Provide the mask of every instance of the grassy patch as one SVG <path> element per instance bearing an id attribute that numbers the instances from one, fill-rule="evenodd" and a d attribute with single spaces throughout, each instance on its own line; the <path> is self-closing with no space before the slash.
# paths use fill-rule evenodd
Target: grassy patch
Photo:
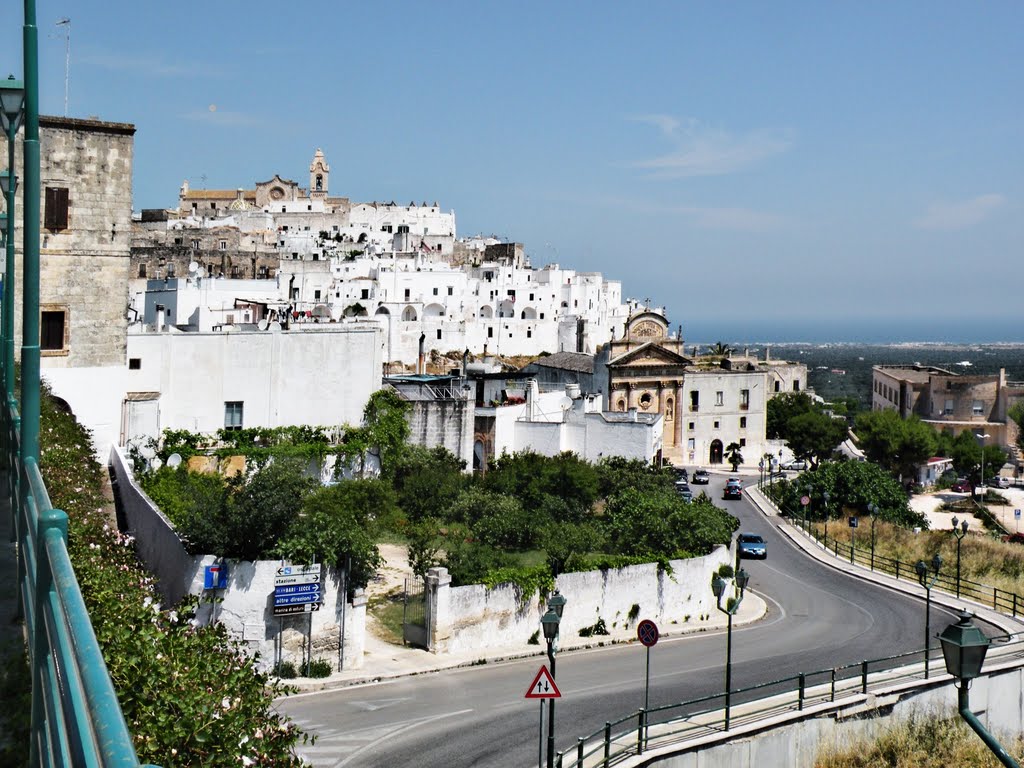
<path id="1" fill-rule="evenodd" d="M 370 599 L 368 603 L 368 613 L 376 619 L 379 637 L 387 642 L 399 645 L 403 644 L 403 632 L 404 598 L 402 590 L 387 595 Z"/>
<path id="2" fill-rule="evenodd" d="M 941 718 L 934 716 L 917 716 L 887 728 L 874 740 L 844 740 L 843 744 L 821 750 L 815 763 L 815 768 L 872 768 L 888 766 L 912 766 L 916 768 L 947 768 L 954 766 L 981 768 L 1001 765 L 977 735 L 959 718 Z M 1024 744 L 1019 737 L 1015 740 L 1001 739 L 1003 746 L 1019 761 L 1024 753 Z"/>

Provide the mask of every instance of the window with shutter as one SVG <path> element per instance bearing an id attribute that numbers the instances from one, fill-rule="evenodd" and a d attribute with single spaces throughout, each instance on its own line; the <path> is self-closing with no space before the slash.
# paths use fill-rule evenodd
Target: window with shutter
<path id="1" fill-rule="evenodd" d="M 48 187 L 45 189 L 44 208 L 44 227 L 50 230 L 62 231 L 68 228 L 68 188 Z"/>

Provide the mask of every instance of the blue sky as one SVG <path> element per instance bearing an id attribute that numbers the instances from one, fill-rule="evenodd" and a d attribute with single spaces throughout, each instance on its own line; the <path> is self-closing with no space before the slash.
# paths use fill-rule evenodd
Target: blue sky
<path id="1" fill-rule="evenodd" d="M 440 3 L 228 2 L 212 4 L 38 0 L 43 112 L 60 115 L 64 108 L 64 39 L 55 21 L 72 18 L 70 115 L 135 123 L 135 208 L 173 206 L 183 178 L 195 187 L 246 188 L 276 173 L 306 184 L 311 154 L 320 146 L 331 165 L 331 192 L 356 200 L 435 201 L 456 212 L 459 234 L 491 234 L 523 242 L 536 265 L 552 262 L 622 280 L 624 293 L 665 307 L 691 340 L 882 337 L 945 340 L 1024 340 L 1020 293 L 1024 247 L 1024 5 L 1018 2 L 791 3 L 451 2 Z M 0 67 L 21 74 L 20 2 L 0 10 Z"/>

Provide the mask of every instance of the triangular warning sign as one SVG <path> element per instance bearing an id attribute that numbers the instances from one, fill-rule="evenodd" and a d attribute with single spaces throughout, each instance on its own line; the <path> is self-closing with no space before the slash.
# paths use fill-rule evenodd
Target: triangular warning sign
<path id="1" fill-rule="evenodd" d="M 542 666 L 525 694 L 525 698 L 530 699 L 547 699 L 560 698 L 561 694 L 546 666 Z"/>

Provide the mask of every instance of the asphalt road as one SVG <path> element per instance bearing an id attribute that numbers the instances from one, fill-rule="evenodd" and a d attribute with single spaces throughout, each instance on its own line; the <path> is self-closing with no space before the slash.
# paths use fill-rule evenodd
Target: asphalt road
<path id="1" fill-rule="evenodd" d="M 317 744 L 301 750 L 307 759 L 319 766 L 524 766 L 537 763 L 539 704 L 522 698 L 540 663 L 535 659 L 460 669 L 383 683 L 293 697 L 278 706 L 308 732 L 318 734 Z M 919 649 L 924 643 L 924 601 L 849 577 L 804 555 L 746 500 L 722 501 L 723 476 L 715 476 L 708 489 L 714 500 L 741 520 L 740 530 L 759 533 L 766 539 L 768 555 L 765 561 L 743 561 L 751 579 L 748 587 L 766 600 L 769 612 L 761 622 L 733 629 L 733 689 Z M 564 697 L 556 704 L 556 747 L 561 750 L 643 705 L 645 649 L 637 644 L 559 654 L 556 679 Z M 650 704 L 655 707 L 724 691 L 725 636 L 719 631 L 660 641 L 651 653 Z M 933 607 L 931 621 L 933 633 L 954 618 L 952 612 Z"/>

